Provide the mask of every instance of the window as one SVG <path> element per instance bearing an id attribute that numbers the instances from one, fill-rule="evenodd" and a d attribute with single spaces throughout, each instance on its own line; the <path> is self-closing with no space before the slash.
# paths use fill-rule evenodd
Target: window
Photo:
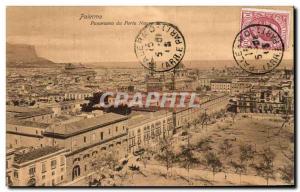
<path id="1" fill-rule="evenodd" d="M 80 161 L 80 158 L 76 158 L 73 160 L 73 165 L 76 161 Z"/>
<path id="2" fill-rule="evenodd" d="M 18 178 L 18 171 L 15 170 L 14 173 L 14 177 L 17 178 Z"/>
<path id="3" fill-rule="evenodd" d="M 36 130 L 36 134 L 38 134 L 38 130 Z"/>
<path id="4" fill-rule="evenodd" d="M 61 170 L 62 173 L 64 171 L 64 167 L 62 167 Z"/>
<path id="5" fill-rule="evenodd" d="M 98 152 L 97 151 L 93 151 L 92 153 L 92 157 L 93 156 L 97 155 Z"/>
<path id="6" fill-rule="evenodd" d="M 87 165 L 85 165 L 84 168 L 85 171 L 87 171 Z"/>
<path id="7" fill-rule="evenodd" d="M 53 171 L 52 174 L 53 177 L 55 175 L 55 171 Z"/>
<path id="8" fill-rule="evenodd" d="M 110 128 L 109 130 L 109 135 L 110 133 Z"/>
<path id="9" fill-rule="evenodd" d="M 61 182 L 63 179 L 63 175 L 61 175 Z"/>
<path id="10" fill-rule="evenodd" d="M 16 138 L 15 140 L 15 144 L 18 144 L 18 142 Z"/>
<path id="11" fill-rule="evenodd" d="M 45 175 L 43 175 L 42 178 L 43 181 L 45 179 Z"/>
<path id="12" fill-rule="evenodd" d="M 51 163 L 51 169 L 55 169 L 57 164 L 57 161 L 56 160 L 52 160 Z"/>
<path id="13" fill-rule="evenodd" d="M 44 161 L 42 164 L 42 173 L 46 172 L 46 163 Z"/>
<path id="14" fill-rule="evenodd" d="M 86 137 L 84 135 L 84 143 L 86 143 Z"/>
<path id="15" fill-rule="evenodd" d="M 60 156 L 60 164 L 61 166 L 65 164 L 65 160 L 64 156 Z"/>
<path id="16" fill-rule="evenodd" d="M 52 180 L 52 186 L 56 185 L 55 184 L 55 180 L 53 178 Z"/>
<path id="17" fill-rule="evenodd" d="M 30 176 L 34 176 L 35 174 L 35 167 L 33 166 L 34 167 L 30 167 L 29 170 L 29 174 Z"/>
<path id="18" fill-rule="evenodd" d="M 83 159 L 89 158 L 90 155 L 89 154 L 85 154 L 83 157 Z"/>
<path id="19" fill-rule="evenodd" d="M 103 132 L 101 132 L 100 135 L 100 139 L 103 140 Z"/>

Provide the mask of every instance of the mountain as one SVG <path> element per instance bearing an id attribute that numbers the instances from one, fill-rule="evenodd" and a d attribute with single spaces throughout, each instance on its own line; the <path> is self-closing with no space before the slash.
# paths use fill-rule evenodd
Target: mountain
<path id="1" fill-rule="evenodd" d="M 57 64 L 49 60 L 44 58 L 37 55 L 35 47 L 33 45 L 19 44 L 14 44 L 6 43 L 6 56 L 7 68 L 11 67 L 32 68 L 45 68 L 62 66 L 59 64 Z"/>

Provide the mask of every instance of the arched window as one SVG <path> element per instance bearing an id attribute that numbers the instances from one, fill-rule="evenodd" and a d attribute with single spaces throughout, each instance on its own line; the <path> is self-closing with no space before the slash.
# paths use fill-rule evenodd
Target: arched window
<path id="1" fill-rule="evenodd" d="M 76 158 L 73 160 L 73 165 L 76 161 L 80 161 L 80 158 Z"/>

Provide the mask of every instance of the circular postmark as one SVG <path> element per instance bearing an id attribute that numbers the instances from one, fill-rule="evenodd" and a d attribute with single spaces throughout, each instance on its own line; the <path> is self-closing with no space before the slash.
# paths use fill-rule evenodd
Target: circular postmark
<path id="1" fill-rule="evenodd" d="M 284 52 L 284 45 L 283 41 L 278 32 L 268 25 L 258 24 L 251 24 L 241 30 L 236 36 L 234 40 L 232 50 L 234 58 L 237 64 L 244 70 L 250 73 L 255 74 L 265 74 L 269 72 L 278 67 L 282 60 Z"/>
<path id="2" fill-rule="evenodd" d="M 134 50 L 136 55 L 138 59 L 144 67 L 155 72 L 162 72 L 169 71 L 176 67 L 180 63 L 184 56 L 186 46 L 184 36 L 176 26 L 172 24 L 164 22 L 151 22 L 144 26 L 136 37 L 134 45 Z"/>

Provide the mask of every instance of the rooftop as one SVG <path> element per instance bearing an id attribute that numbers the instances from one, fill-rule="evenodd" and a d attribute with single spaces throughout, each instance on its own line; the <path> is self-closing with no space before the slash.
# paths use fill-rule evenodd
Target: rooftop
<path id="1" fill-rule="evenodd" d="M 11 106 L 7 106 L 6 108 L 6 112 L 15 114 L 15 117 L 23 119 L 23 118 L 27 118 L 37 116 L 48 114 L 54 113 L 53 112 L 51 109 L 47 108 L 31 108 L 27 107 Z"/>
<path id="2" fill-rule="evenodd" d="M 220 80 L 212 80 L 211 83 L 231 83 L 231 81 L 222 79 L 218 79 Z"/>
<path id="3" fill-rule="evenodd" d="M 42 157 L 56 152 L 62 149 L 62 148 L 55 147 L 49 146 L 44 146 L 46 147 L 35 149 L 34 149 L 26 153 L 22 153 L 18 154 L 15 155 L 15 159 L 14 159 L 16 163 L 20 164 L 26 162 Z"/>
<path id="4" fill-rule="evenodd" d="M 140 112 L 136 113 L 133 115 L 131 117 L 128 121 L 128 124 L 126 124 L 130 127 L 128 128 L 136 126 L 140 124 L 142 124 L 156 120 L 157 120 L 162 117 L 165 117 L 171 115 L 171 112 L 169 112 L 165 110 L 158 110 L 160 111 L 152 112 Z"/>
<path id="5" fill-rule="evenodd" d="M 48 127 L 45 134 L 50 136 L 54 134 L 59 135 L 65 137 L 67 137 L 75 135 L 89 131 L 98 128 L 113 124 L 128 119 L 128 117 L 126 116 L 121 115 L 113 113 L 107 113 L 93 118 L 89 118 L 66 124 L 55 126 Z"/>
<path id="6" fill-rule="evenodd" d="M 36 122 L 30 121 L 26 121 L 11 119 L 13 120 L 9 120 L 8 119 L 7 124 L 16 125 L 18 125 L 28 127 L 44 128 L 46 128 L 51 124 Z"/>

